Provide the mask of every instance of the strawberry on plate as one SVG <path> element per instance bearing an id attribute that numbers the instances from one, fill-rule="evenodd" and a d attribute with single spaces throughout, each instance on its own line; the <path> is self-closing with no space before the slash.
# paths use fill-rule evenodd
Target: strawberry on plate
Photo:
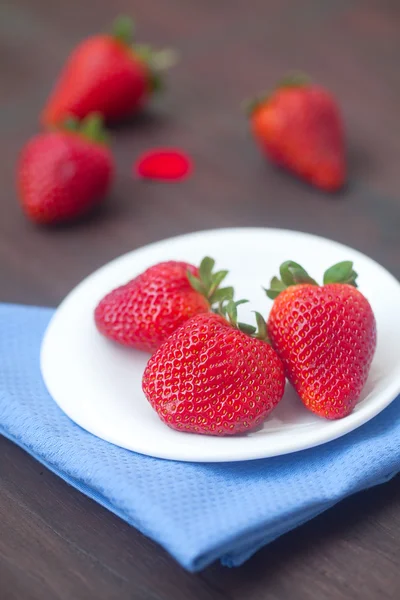
<path id="1" fill-rule="evenodd" d="M 376 347 L 376 321 L 368 300 L 356 288 L 356 274 L 350 261 L 338 263 L 325 272 L 323 286 L 318 285 L 301 266 L 292 261 L 287 261 L 280 266 L 281 279 L 274 277 L 266 294 L 274 300 L 268 321 L 268 333 L 273 346 L 283 362 L 287 376 L 307 408 L 318 415 L 330 419 L 337 419 L 347 416 L 353 409 L 360 397 L 361 392 L 366 382 Z"/>
<path id="2" fill-rule="evenodd" d="M 147 45 L 132 45 L 132 21 L 126 17 L 120 17 L 114 22 L 113 34 L 101 34 L 92 36 L 81 42 L 74 50 L 68 58 L 42 112 L 41 121 L 45 126 L 54 125 L 64 121 L 66 117 L 73 115 L 81 119 L 91 112 L 100 112 L 106 121 L 115 121 L 128 117 L 142 108 L 156 90 L 162 86 L 161 72 L 175 62 L 174 54 L 167 50 L 155 52 Z"/>
<path id="3" fill-rule="evenodd" d="M 72 118 L 55 130 L 39 134 L 28 141 L 22 150 L 17 168 L 17 185 L 20 201 L 24 212 L 29 219 L 37 223 L 50 225 L 75 220 L 86 214 L 103 201 L 110 187 L 114 171 L 113 159 L 107 144 L 107 138 L 102 126 L 102 117 L 93 113 L 80 123 Z"/>
<path id="4" fill-rule="evenodd" d="M 100 301 L 95 310 L 95 323 L 99 332 L 106 337 L 122 345 L 150 352 L 154 351 L 180 326 L 192 316 L 210 311 L 213 305 L 233 296 L 233 288 L 219 288 L 228 271 L 220 271 L 213 273 L 214 260 L 206 256 L 202 261 L 199 268 L 189 263 L 178 261 L 167 261 L 154 265 L 127 283 L 110 292 Z"/>
<path id="5" fill-rule="evenodd" d="M 148 400 L 162 421 L 172 428 L 184 432 L 220 436 L 247 433 L 259 426 L 282 399 L 285 385 L 284 368 L 276 353 L 266 341 L 266 327 L 261 315 L 257 314 L 258 332 L 253 327 L 237 322 L 237 303 L 231 300 L 225 307 L 224 315 L 211 312 L 196 315 L 175 331 L 150 359 L 143 374 L 142 387 Z"/>
<path id="6" fill-rule="evenodd" d="M 271 94 L 256 99 L 249 104 L 249 113 L 252 133 L 263 153 L 275 164 L 286 169 L 311 184 L 325 191 L 336 191 L 344 185 L 346 177 L 346 170 L 344 128 L 338 103 L 331 93 L 322 87 L 311 83 L 302 76 L 291 76 L 282 81 Z"/>

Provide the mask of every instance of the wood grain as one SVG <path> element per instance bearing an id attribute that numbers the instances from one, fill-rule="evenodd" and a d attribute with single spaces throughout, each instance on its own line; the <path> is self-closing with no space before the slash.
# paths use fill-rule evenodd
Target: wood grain
<path id="1" fill-rule="evenodd" d="M 400 189 L 398 112 L 400 89 L 398 62 L 400 51 L 400 4 L 395 0 L 158 0 L 147 2 L 97 0 L 95 11 L 91 2 L 54 3 L 49 0 L 2 0 L 0 7 L 0 178 L 2 194 L 0 209 L 0 301 L 55 305 L 86 275 L 115 256 L 155 240 L 190 231 L 227 226 L 265 225 L 297 229 L 326 236 L 362 250 L 400 277 Z M 400 532 L 399 480 L 350 498 L 318 518 L 263 549 L 242 567 L 231 571 L 216 564 L 197 575 L 187 574 L 156 545 L 54 476 L 10 442 L 0 438 L 0 600 L 85 599 L 242 599 L 256 600 L 311 599 L 392 599 L 400 586 L 399 568 Z M 33 227 L 21 216 L 14 187 L 14 165 L 23 142 L 38 129 L 37 115 L 65 56 L 77 41 L 92 32 L 105 29 L 118 12 L 135 13 L 140 38 L 160 46 L 175 46 L 182 56 L 179 65 L 171 72 L 167 91 L 145 114 L 114 130 L 114 150 L 118 166 L 118 180 L 105 206 L 96 216 L 76 226 L 50 230 Z M 242 100 L 273 85 L 283 72 L 300 67 L 337 94 L 346 120 L 350 174 L 348 189 L 334 196 L 325 196 L 264 163 L 253 144 L 240 105 Z M 131 164 L 141 151 L 155 145 L 177 145 L 189 150 L 197 164 L 193 178 L 179 185 L 141 183 L 131 178 Z"/>

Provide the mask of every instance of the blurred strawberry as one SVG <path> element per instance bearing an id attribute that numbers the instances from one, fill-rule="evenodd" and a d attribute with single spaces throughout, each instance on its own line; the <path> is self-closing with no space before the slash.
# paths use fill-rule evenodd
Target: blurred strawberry
<path id="1" fill-rule="evenodd" d="M 78 45 L 69 57 L 44 108 L 41 118 L 42 123 L 47 126 L 62 122 L 70 115 L 83 118 L 93 111 L 101 113 L 106 121 L 114 121 L 125 118 L 142 108 L 151 96 L 162 84 L 160 72 L 174 62 L 174 54 L 170 51 L 153 52 L 149 46 L 141 45 L 132 45 L 132 21 L 126 17 L 119 17 L 115 22 L 112 35 L 101 34 L 90 37 Z"/>
<path id="2" fill-rule="evenodd" d="M 102 126 L 102 118 L 98 115 L 94 114 L 89 116 L 81 123 L 71 118 L 63 127 L 53 131 L 39 134 L 26 143 L 22 150 L 17 169 L 17 186 L 22 207 L 26 215 L 34 222 L 44 224 L 54 224 L 74 220 L 87 213 L 101 202 L 108 191 L 112 180 L 114 168 L 112 155 L 107 145 L 106 136 Z"/>
<path id="3" fill-rule="evenodd" d="M 273 163 L 288 170 L 317 187 L 326 191 L 334 191 L 340 189 L 345 183 L 346 171 L 343 124 L 339 108 L 335 98 L 326 90 L 311 83 L 302 76 L 292 76 L 281 82 L 271 94 L 257 99 L 249 103 L 250 124 L 253 134 L 263 152 Z"/>

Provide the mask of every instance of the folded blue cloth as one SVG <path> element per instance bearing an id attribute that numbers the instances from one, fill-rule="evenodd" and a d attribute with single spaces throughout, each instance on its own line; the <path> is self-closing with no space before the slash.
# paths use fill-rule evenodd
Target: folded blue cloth
<path id="1" fill-rule="evenodd" d="M 387 481 L 400 471 L 400 403 L 398 399 L 376 418 L 347 436 L 317 448 L 282 457 L 238 463 L 196 464 L 174 462 L 142 456 L 109 444 L 84 431 L 61 412 L 46 390 L 40 374 L 39 355 L 42 337 L 53 311 L 49 309 L 0 304 L 0 433 L 23 448 L 52 471 L 160 544 L 188 570 L 197 571 L 219 558 L 226 566 L 240 565 L 262 546 L 320 513 L 352 493 Z"/>

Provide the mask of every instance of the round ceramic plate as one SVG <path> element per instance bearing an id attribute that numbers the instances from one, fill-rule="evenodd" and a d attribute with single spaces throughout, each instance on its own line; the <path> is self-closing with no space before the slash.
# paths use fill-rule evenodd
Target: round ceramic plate
<path id="1" fill-rule="evenodd" d="M 97 436 L 122 447 L 151 456 L 184 461 L 212 462 L 248 460 L 285 454 L 320 445 L 352 431 L 382 411 L 400 393 L 400 321 L 398 314 L 400 303 L 400 284 L 380 265 L 355 250 L 319 237 L 292 231 L 258 228 L 238 228 L 206 231 L 177 237 L 147 246 L 114 260 L 91 275 L 73 290 L 62 303 L 51 320 L 43 341 L 41 360 L 42 373 L 49 392 L 63 411 L 80 426 Z M 252 304 L 240 307 L 240 319 L 254 321 L 253 309 L 267 316 L 272 303 L 262 290 L 284 260 L 291 259 L 304 265 L 312 276 L 321 280 L 324 269 L 341 260 L 353 260 L 360 289 L 370 301 L 377 319 L 378 345 L 369 377 L 360 400 L 352 414 L 341 420 L 327 421 L 312 414 L 303 406 L 289 384 L 280 405 L 273 411 L 260 430 L 243 436 L 219 438 L 174 431 L 161 422 L 147 401 L 141 389 L 142 374 L 149 356 L 141 352 L 117 346 L 100 336 L 94 325 L 93 312 L 99 300 L 113 288 L 126 282 L 153 264 L 166 260 L 185 260 L 198 265 L 205 253 L 215 258 L 217 267 L 231 270 L 225 283 L 235 285 L 237 298 L 248 298 Z"/>

